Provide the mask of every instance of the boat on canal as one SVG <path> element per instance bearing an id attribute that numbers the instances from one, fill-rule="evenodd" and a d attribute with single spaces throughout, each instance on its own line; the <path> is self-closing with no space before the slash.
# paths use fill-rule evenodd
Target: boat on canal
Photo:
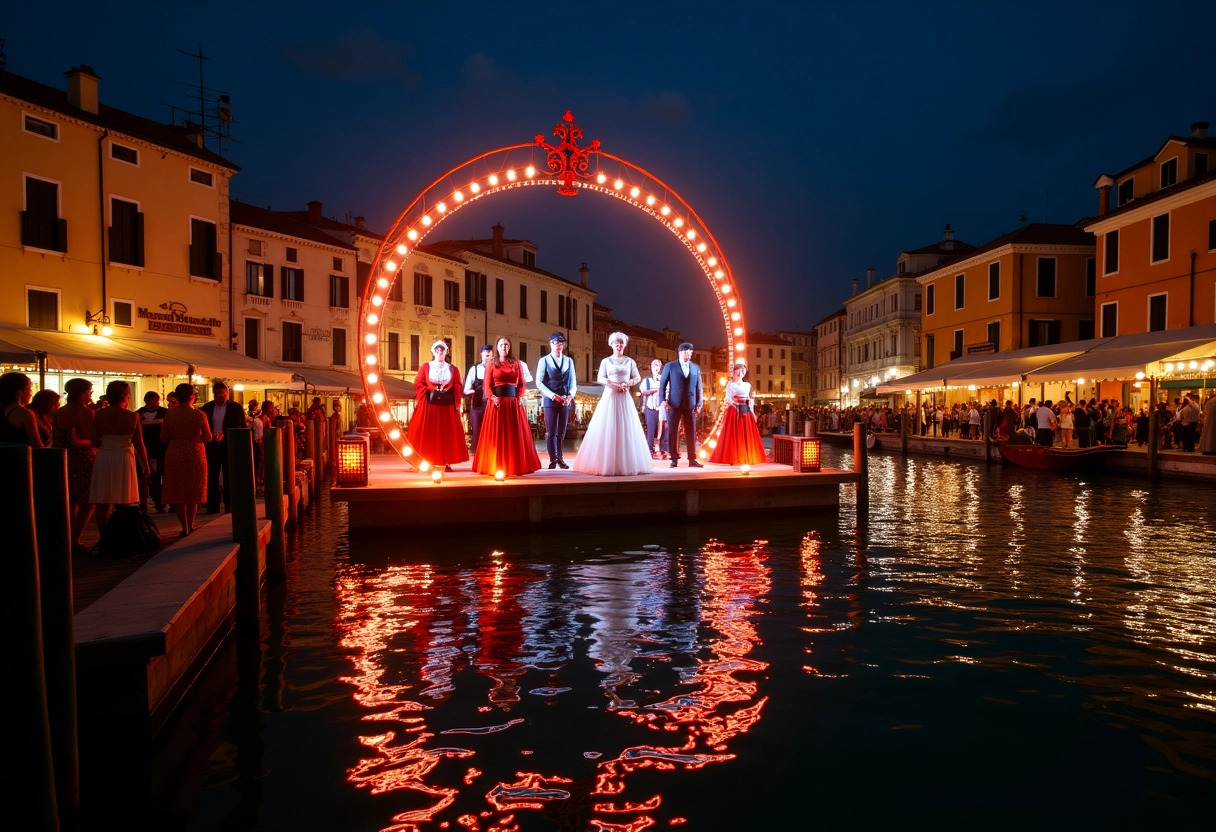
<path id="1" fill-rule="evenodd" d="M 1004 462 L 1022 467 L 1040 470 L 1081 470 L 1091 468 L 1101 464 L 1112 454 L 1121 453 L 1124 449 L 1119 446 L 1104 445 L 1068 449 L 1013 442 L 1005 442 L 997 445 Z"/>

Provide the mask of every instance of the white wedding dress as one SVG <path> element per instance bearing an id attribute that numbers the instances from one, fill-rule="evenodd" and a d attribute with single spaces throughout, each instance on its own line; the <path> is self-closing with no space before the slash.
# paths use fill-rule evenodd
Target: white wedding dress
<path id="1" fill-rule="evenodd" d="M 619 392 L 610 387 L 605 387 L 575 457 L 572 468 L 579 472 L 603 476 L 630 476 L 652 472 L 651 452 L 647 446 L 644 430 L 630 392 Z M 597 381 L 602 384 L 625 383 L 637 384 L 641 381 L 636 363 L 631 358 L 623 357 L 619 361 L 610 355 L 601 362 Z"/>

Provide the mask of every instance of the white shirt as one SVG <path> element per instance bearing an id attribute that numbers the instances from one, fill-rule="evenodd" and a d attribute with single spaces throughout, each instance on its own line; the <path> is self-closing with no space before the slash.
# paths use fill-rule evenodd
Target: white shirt
<path id="1" fill-rule="evenodd" d="M 687 378 L 689 375 L 689 362 L 681 361 L 680 363 L 684 377 Z"/>

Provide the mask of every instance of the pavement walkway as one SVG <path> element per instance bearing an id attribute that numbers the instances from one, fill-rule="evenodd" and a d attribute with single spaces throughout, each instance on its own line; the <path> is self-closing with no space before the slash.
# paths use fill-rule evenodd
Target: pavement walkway
<path id="1" fill-rule="evenodd" d="M 91 554 L 72 555 L 73 612 L 77 614 L 103 596 L 142 566 L 150 558 L 100 558 Z M 171 509 L 162 514 L 152 508 L 148 514 L 156 523 L 162 539 L 161 552 L 178 541 L 181 528 L 176 515 Z M 82 537 L 82 545 L 92 548 L 100 537 L 94 517 Z M 201 510 L 196 519 L 196 528 L 221 518 L 224 514 L 205 514 Z"/>

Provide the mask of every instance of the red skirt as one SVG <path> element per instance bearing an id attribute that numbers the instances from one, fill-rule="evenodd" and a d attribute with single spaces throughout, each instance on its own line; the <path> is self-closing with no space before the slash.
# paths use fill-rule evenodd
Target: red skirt
<path id="1" fill-rule="evenodd" d="M 474 471 L 491 476 L 500 470 L 507 476 L 527 474 L 539 470 L 541 465 L 526 414 L 518 399 L 500 398 L 498 407 L 487 401 L 472 467 Z"/>
<path id="2" fill-rule="evenodd" d="M 463 462 L 469 459 L 464 430 L 457 407 L 453 405 L 438 405 L 427 402 L 425 398 L 417 402 L 415 411 L 409 423 L 407 434 L 409 442 L 416 452 L 432 464 L 443 465 Z"/>
<path id="3" fill-rule="evenodd" d="M 718 437 L 716 447 L 709 458 L 710 462 L 730 465 L 757 464 L 766 462 L 766 453 L 763 446 L 755 417 L 749 411 L 741 416 L 733 405 L 727 409 L 724 418 L 723 427 Z"/>

